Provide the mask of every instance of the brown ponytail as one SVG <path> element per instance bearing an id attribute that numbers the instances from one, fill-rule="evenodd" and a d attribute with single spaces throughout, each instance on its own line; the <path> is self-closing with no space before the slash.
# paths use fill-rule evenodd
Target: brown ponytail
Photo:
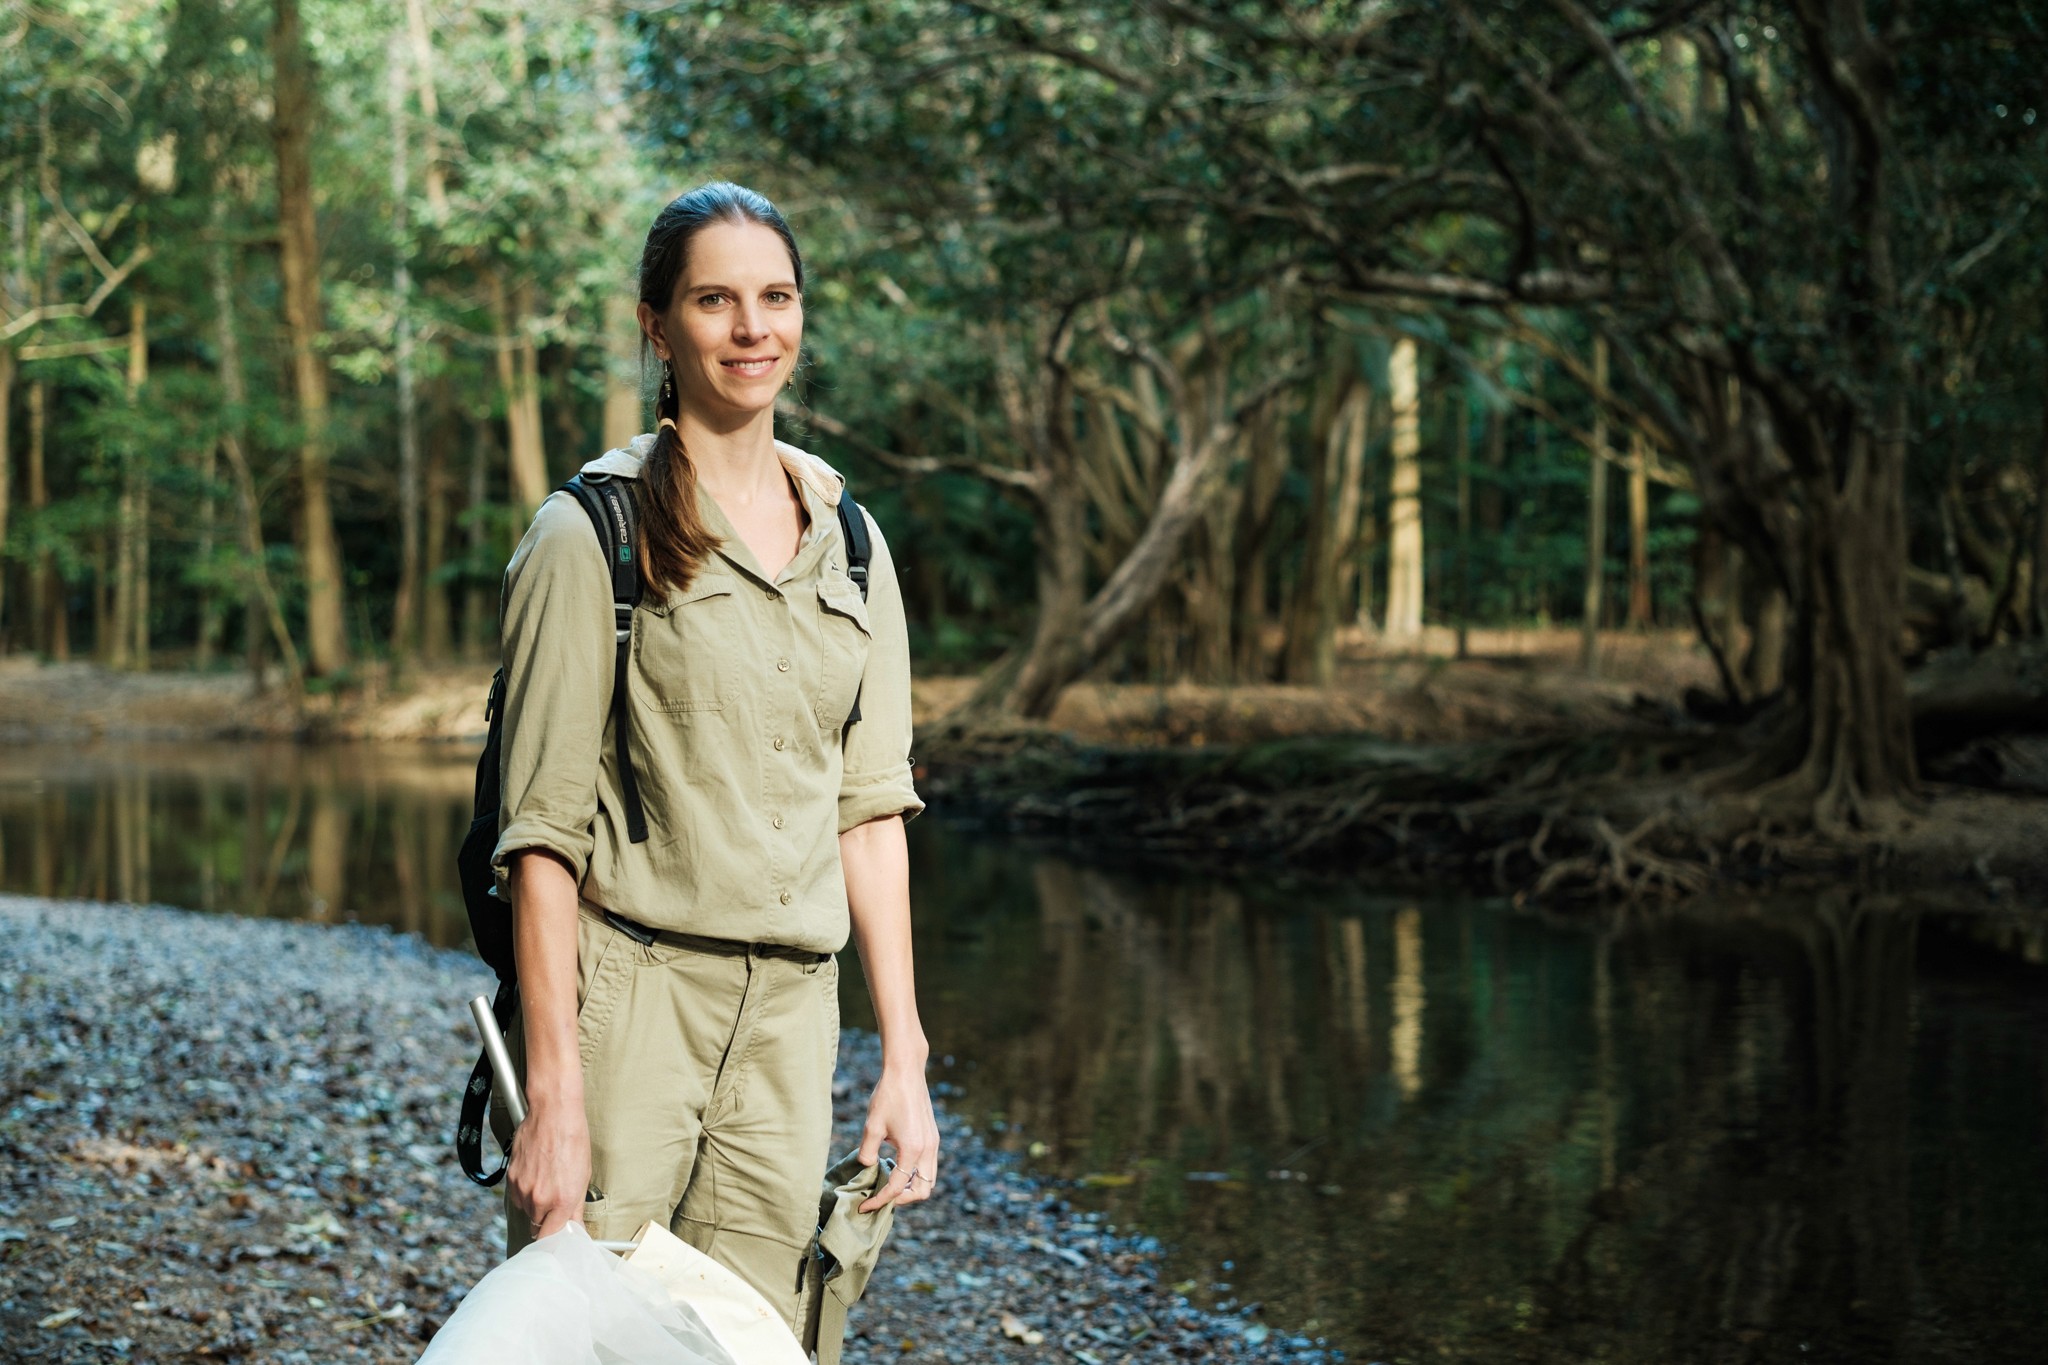
<path id="1" fill-rule="evenodd" d="M 641 572 L 645 584 L 657 594 L 686 589 L 718 543 L 703 519 L 698 502 L 696 473 L 675 425 L 681 414 L 671 367 L 665 362 L 656 409 L 657 425 L 654 445 L 644 460 L 641 478 L 643 497 L 640 510 Z M 670 306 L 687 262 L 688 246 L 695 233 L 718 221 L 761 224 L 777 232 L 789 250 L 798 293 L 804 288 L 802 258 L 792 232 L 780 211 L 759 193 L 724 181 L 699 187 L 667 204 L 649 229 L 639 270 L 639 299 L 661 314 Z"/>
<path id="2" fill-rule="evenodd" d="M 640 510 L 641 577 L 656 594 L 686 589 L 718 542 L 702 517 L 697 498 L 697 476 L 673 421 L 680 415 L 673 383 L 665 375 L 661 397 L 657 401 L 657 426 L 654 445 L 644 461 L 641 478 L 643 497 Z"/>

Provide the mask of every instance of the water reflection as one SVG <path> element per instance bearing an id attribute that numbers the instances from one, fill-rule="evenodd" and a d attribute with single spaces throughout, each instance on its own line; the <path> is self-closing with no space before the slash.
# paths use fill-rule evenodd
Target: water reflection
<path id="1" fill-rule="evenodd" d="M 1701 906 L 1685 914 L 1546 921 L 1484 904 L 1408 902 L 1278 886 L 1175 885 L 1040 861 L 1021 879 L 1014 854 L 988 850 L 935 825 L 914 845 L 928 1030 L 954 1057 L 952 1103 L 1037 1167 L 1081 1181 L 1076 1199 L 1173 1244 L 1168 1270 L 1197 1299 L 1229 1307 L 1256 1300 L 1275 1325 L 1312 1324 L 1362 1359 L 1837 1361 L 2035 1358 L 2048 1196 L 2048 1072 L 2036 1054 L 2048 1017 L 2041 972 L 1978 946 L 2014 938 L 1999 921 L 1948 921 L 1840 895 L 1802 904 Z"/>
<path id="2" fill-rule="evenodd" d="M 445 746 L 164 745 L 0 746 L 0 888 L 43 895 L 171 904 L 247 915 L 378 922 L 448 945 L 462 944 L 468 931 L 449 869 L 468 817 L 474 754 Z"/>
<path id="3" fill-rule="evenodd" d="M 2012 1361 L 2037 1358 L 2048 1221 L 2048 937 L 2042 918 L 1922 915 L 1850 896 L 1553 921 L 1453 899 L 1396 899 L 1269 878 L 1239 886 L 1118 875 L 1001 845 L 926 818 L 911 830 L 921 995 L 952 1106 L 1037 1168 L 1078 1182 L 1073 1198 L 1169 1243 L 1166 1273 L 1195 1298 L 1329 1337 L 1361 1360 Z M 51 895 L 162 901 L 236 913 L 382 922 L 455 945 L 465 932 L 450 862 L 467 818 L 472 755 L 448 749 L 167 746 L 123 749 L 0 748 L 0 888 Z M 869 1018 L 856 971 L 842 1005 L 850 1024 Z"/>

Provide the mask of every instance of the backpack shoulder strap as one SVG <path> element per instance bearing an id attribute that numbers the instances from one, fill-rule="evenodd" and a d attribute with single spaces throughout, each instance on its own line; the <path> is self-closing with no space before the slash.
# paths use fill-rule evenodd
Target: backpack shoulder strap
<path id="1" fill-rule="evenodd" d="M 590 519 L 604 553 L 612 585 L 615 643 L 615 673 L 611 708 L 629 841 L 643 843 L 649 837 L 631 754 L 628 668 L 631 646 L 633 612 L 641 597 L 642 587 L 636 551 L 636 512 L 630 481 L 607 475 L 578 473 L 561 486 L 576 497 Z"/>
<path id="2" fill-rule="evenodd" d="M 856 584 L 863 601 L 867 601 L 869 590 L 869 566 L 872 554 L 872 546 L 864 514 L 848 487 L 843 487 L 837 507 L 838 518 L 847 555 L 847 572 Z M 858 689 L 852 707 L 841 731 L 842 735 L 861 719 L 860 698 Z"/>
<path id="3" fill-rule="evenodd" d="M 868 571 L 872 552 L 871 541 L 862 509 L 854 499 L 849 488 L 843 488 L 837 509 L 848 560 L 848 572 L 859 588 L 863 601 L 867 600 L 869 583 Z"/>

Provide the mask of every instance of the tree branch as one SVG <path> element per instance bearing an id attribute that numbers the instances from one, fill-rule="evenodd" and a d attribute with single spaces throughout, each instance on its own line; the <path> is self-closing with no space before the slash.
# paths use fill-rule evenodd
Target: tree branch
<path id="1" fill-rule="evenodd" d="M 793 400 L 778 403 L 779 410 L 832 436 L 888 468 L 911 477 L 944 472 L 965 473 L 1034 499 L 1040 497 L 1041 481 L 1034 471 L 999 466 L 965 457 L 907 456 L 876 443 L 860 435 L 845 423 Z"/>

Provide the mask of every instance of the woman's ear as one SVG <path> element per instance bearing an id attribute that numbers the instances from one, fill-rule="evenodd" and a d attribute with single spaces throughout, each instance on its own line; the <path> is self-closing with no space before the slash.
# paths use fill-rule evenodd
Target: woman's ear
<path id="1" fill-rule="evenodd" d="M 665 338 L 662 319 L 649 304 L 643 301 L 636 305 L 636 316 L 641 331 L 660 359 L 666 361 L 669 357 L 669 348 Z"/>

